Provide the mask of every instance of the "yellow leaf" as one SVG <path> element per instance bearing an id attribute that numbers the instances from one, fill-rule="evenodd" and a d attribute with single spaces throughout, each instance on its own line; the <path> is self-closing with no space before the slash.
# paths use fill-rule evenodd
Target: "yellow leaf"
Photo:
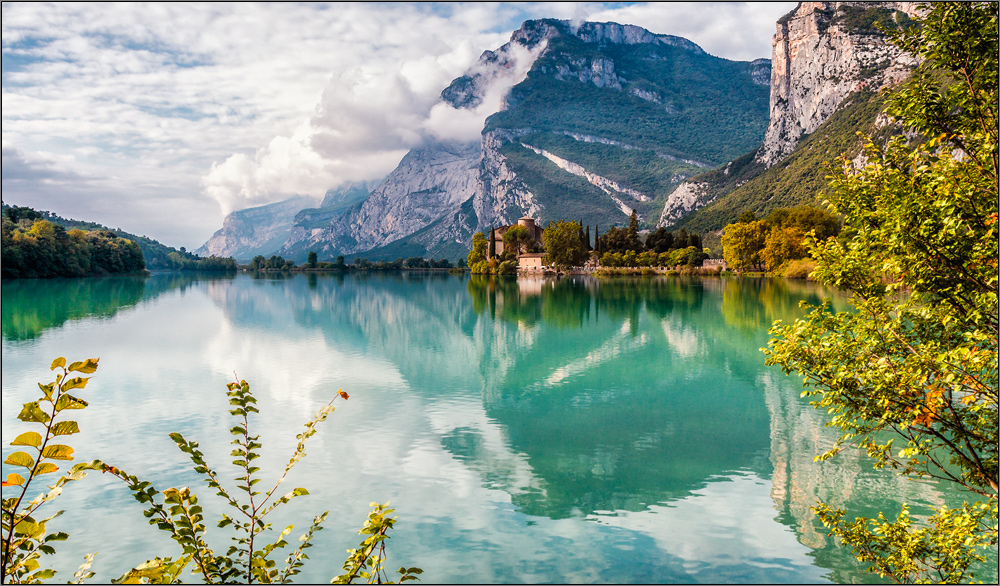
<path id="1" fill-rule="evenodd" d="M 34 466 L 34 460 L 30 455 L 22 451 L 11 453 L 3 463 L 10 465 L 14 465 L 24 467 L 30 469 Z"/>
<path id="2" fill-rule="evenodd" d="M 50 473 L 58 471 L 59 469 L 55 464 L 48 462 L 41 462 L 37 467 L 34 474 L 38 475 Z"/>
<path id="3" fill-rule="evenodd" d="M 63 357 L 59 357 L 54 360 L 51 365 L 50 370 L 54 370 L 59 367 L 64 367 L 66 363 L 66 359 Z"/>
<path id="4" fill-rule="evenodd" d="M 69 460 L 73 460 L 73 448 L 69 446 L 60 444 L 50 444 L 43 449 L 41 456 L 46 459 Z"/>
<path id="5" fill-rule="evenodd" d="M 24 478 L 18 474 L 14 473 L 9 473 L 7 479 L 2 482 L 2 486 L 6 487 L 9 486 L 16 486 L 24 484 Z"/>
<path id="6" fill-rule="evenodd" d="M 20 445 L 37 447 L 41 445 L 42 441 L 41 435 L 36 432 L 30 431 L 32 432 L 26 432 L 19 435 L 12 441 L 10 445 Z"/>

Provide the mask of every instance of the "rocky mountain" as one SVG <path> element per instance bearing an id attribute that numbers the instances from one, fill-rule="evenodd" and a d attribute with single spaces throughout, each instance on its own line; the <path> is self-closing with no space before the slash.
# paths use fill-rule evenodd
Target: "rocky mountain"
<path id="1" fill-rule="evenodd" d="M 474 66 L 442 91 L 442 101 L 456 109 L 476 109 L 500 88 L 507 91 L 498 112 L 488 119 L 478 144 L 431 142 L 412 150 L 364 202 L 359 202 L 335 217 L 305 210 L 296 217 L 278 254 L 297 259 L 316 249 L 324 257 L 336 255 L 389 258 L 393 255 L 454 256 L 465 254 L 473 233 L 529 214 L 545 221 L 568 218 L 605 226 L 624 223 L 634 208 L 646 222 L 654 223 L 667 197 L 684 179 L 725 162 L 759 144 L 767 126 L 769 61 L 735 62 L 712 56 L 685 38 L 654 34 L 638 26 L 590 22 L 574 28 L 568 21 L 538 20 L 525 22 L 500 49 L 485 52 Z"/>
<path id="2" fill-rule="evenodd" d="M 573 219 L 600 226 L 623 224 L 634 209 L 645 226 L 687 226 L 701 230 L 718 229 L 747 207 L 763 213 L 774 207 L 811 201 L 824 174 L 820 159 L 853 149 L 852 132 L 877 130 L 877 90 L 903 80 L 914 63 L 909 56 L 899 54 L 878 27 L 905 27 L 916 10 L 914 3 L 804 2 L 777 23 L 771 61 L 735 62 L 712 56 L 688 40 L 615 23 L 584 23 L 576 28 L 566 21 L 545 19 L 525 22 L 500 49 L 485 52 L 475 65 L 441 92 L 443 102 L 456 109 L 477 109 L 504 90 L 498 111 L 487 118 L 479 143 L 429 142 L 411 151 L 368 197 L 336 210 L 305 210 L 252 236 L 241 236 L 246 246 L 266 243 L 281 255 L 298 260 L 314 249 L 324 258 L 340 255 L 375 259 L 415 256 L 455 258 L 467 252 L 472 234 L 531 215 L 542 221 Z M 794 154 L 808 143 L 811 155 Z M 794 164 L 793 174 L 782 170 Z"/>
<path id="3" fill-rule="evenodd" d="M 773 43 L 769 124 L 761 147 L 720 168 L 693 178 L 681 185 L 664 205 L 657 225 L 718 230 L 748 207 L 762 214 L 776 207 L 812 202 L 817 191 L 825 185 L 823 163 L 860 146 L 855 133 L 880 131 L 878 90 L 904 80 L 916 63 L 911 56 L 898 52 L 882 30 L 907 26 L 918 7 L 914 2 L 804 2 L 777 22 Z M 778 164 L 782 169 L 767 173 Z"/>
<path id="4" fill-rule="evenodd" d="M 232 256 L 238 261 L 245 262 L 257 255 L 270 256 L 283 245 L 290 235 L 296 214 L 305 208 L 315 205 L 316 201 L 312 198 L 305 196 L 296 196 L 279 202 L 232 212 L 224 220 L 223 227 L 214 234 L 206 243 L 196 250 L 195 254 L 204 256 L 213 255 L 224 257 Z"/>

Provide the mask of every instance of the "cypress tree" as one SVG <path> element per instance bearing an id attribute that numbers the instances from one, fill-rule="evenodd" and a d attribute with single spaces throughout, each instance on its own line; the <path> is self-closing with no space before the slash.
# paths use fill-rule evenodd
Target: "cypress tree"
<path id="1" fill-rule="evenodd" d="M 590 231 L 589 224 L 586 228 L 585 237 L 585 244 L 588 250 L 593 250 L 593 248 L 590 243 L 591 243 L 590 236 Z"/>

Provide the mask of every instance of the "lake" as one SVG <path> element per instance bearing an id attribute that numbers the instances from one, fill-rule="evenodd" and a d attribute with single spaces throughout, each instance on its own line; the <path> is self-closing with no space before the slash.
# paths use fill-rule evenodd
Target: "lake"
<path id="1" fill-rule="evenodd" d="M 31 428 L 16 419 L 20 404 L 38 397 L 37 382 L 49 382 L 51 359 L 100 357 L 100 368 L 82 395 L 91 405 L 75 414 L 83 433 L 68 438 L 80 462 L 98 458 L 153 482 L 156 487 L 190 486 L 199 493 L 211 527 L 223 508 L 167 434 L 176 431 L 199 444 L 224 479 L 233 478 L 226 385 L 237 377 L 249 381 L 261 409 L 250 430 L 261 435 L 263 487 L 279 476 L 305 422 L 341 388 L 350 395 L 321 427 L 280 492 L 302 485 L 312 493 L 276 510 L 275 527 L 294 523 L 292 546 L 316 513 L 331 511 L 298 582 L 325 581 L 340 573 L 346 549 L 357 546 L 370 501 L 390 501 L 398 520 L 388 544 L 388 567 L 421 566 L 424 582 L 870 582 L 848 551 L 836 547 L 809 510 L 819 498 L 866 516 L 883 510 L 895 517 L 902 500 L 920 507 L 955 502 L 946 487 L 872 470 L 868 460 L 849 450 L 830 462 L 813 461 L 837 436 L 801 395 L 801 381 L 763 364 L 770 323 L 803 315 L 798 302 L 844 301 L 813 283 L 765 279 L 656 277 L 632 278 L 498 279 L 411 272 L 336 275 L 202 276 L 179 274 L 97 279 L 4 281 L 2 289 L 2 383 L 4 456 L 14 435 Z M 72 533 L 57 557 L 58 579 L 68 580 L 86 552 L 98 551 L 95 581 L 106 581 L 153 556 L 177 556 L 176 544 L 147 522 L 122 482 L 93 472 L 53 503 L 68 512 L 48 527 Z M 229 545 L 222 531 L 212 529 L 209 540 L 221 554 Z"/>

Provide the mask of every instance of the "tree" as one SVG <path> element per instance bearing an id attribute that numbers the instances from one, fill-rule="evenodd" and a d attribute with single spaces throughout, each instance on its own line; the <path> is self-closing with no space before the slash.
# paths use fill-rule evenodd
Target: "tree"
<path id="1" fill-rule="evenodd" d="M 623 253 L 629 250 L 630 240 L 626 229 L 613 226 L 607 230 L 605 234 L 598 239 L 600 252 L 605 253 Z"/>
<path id="2" fill-rule="evenodd" d="M 496 256 L 496 230 L 491 228 L 489 235 L 489 243 L 488 254 L 487 258 L 491 259 Z"/>
<path id="3" fill-rule="evenodd" d="M 469 253 L 467 259 L 468 264 L 470 267 L 475 265 L 478 263 L 486 260 L 487 245 L 485 236 L 481 233 L 478 232 L 473 234 L 472 243 L 472 248 Z"/>
<path id="4" fill-rule="evenodd" d="M 645 245 L 646 250 L 653 251 L 657 253 L 661 253 L 669 251 L 673 246 L 673 235 L 663 227 L 659 227 L 647 237 Z"/>
<path id="5" fill-rule="evenodd" d="M 816 239 L 824 240 L 831 236 L 836 236 L 840 231 L 840 219 L 834 214 L 820 208 L 809 206 L 798 206 L 791 208 L 777 208 L 768 215 L 765 221 L 772 228 L 776 227 L 781 228 L 793 227 L 797 228 L 803 233 L 815 232 Z"/>
<path id="6" fill-rule="evenodd" d="M 630 216 L 629 225 L 627 232 L 627 242 L 626 246 L 627 250 L 631 250 L 637 253 L 643 250 L 642 244 L 639 238 L 638 233 L 639 225 L 636 211 L 633 209 Z"/>
<path id="7" fill-rule="evenodd" d="M 757 219 L 753 211 L 749 209 L 745 209 L 740 215 L 737 219 L 735 223 L 742 224 L 751 223 L 758 220 Z"/>
<path id="8" fill-rule="evenodd" d="M 767 234 L 764 246 L 760 253 L 760 258 L 764 263 L 767 271 L 772 272 L 776 271 L 789 260 L 805 258 L 809 253 L 803 243 L 804 235 L 798 227 L 788 227 L 784 228 L 774 227 Z"/>
<path id="9" fill-rule="evenodd" d="M 519 225 L 515 225 L 510 227 L 503 235 L 504 249 L 505 253 L 509 251 L 515 256 L 520 254 L 526 250 L 533 240 L 527 229 L 523 226 Z"/>
<path id="10" fill-rule="evenodd" d="M 306 263 L 309 268 L 316 268 L 318 261 L 318 257 L 316 251 L 309 251 L 307 258 L 307 263 Z"/>
<path id="11" fill-rule="evenodd" d="M 830 184 L 830 210 L 843 215 L 853 237 L 811 242 L 811 251 L 818 264 L 814 277 L 850 291 L 856 311 L 832 313 L 828 305 L 814 309 L 806 318 L 789 325 L 775 324 L 766 361 L 803 376 L 815 406 L 830 412 L 841 437 L 822 458 L 832 457 L 851 444 L 867 451 L 877 467 L 889 467 L 905 475 L 940 479 L 955 484 L 968 498 L 960 508 L 941 507 L 925 522 L 912 518 L 905 505 L 893 521 L 880 512 L 877 519 L 846 520 L 847 512 L 822 503 L 817 509 L 820 519 L 875 572 L 898 582 L 920 581 L 968 582 L 974 579 L 974 563 L 985 560 L 980 548 L 996 548 L 998 541 L 998 297 L 997 4 L 935 3 L 919 25 L 894 35 L 896 44 L 924 60 L 913 76 L 891 100 L 887 112 L 919 139 L 909 145 L 902 136 L 881 147 L 869 142 L 864 153 L 867 161 L 860 170 L 846 159 Z"/>
<path id="12" fill-rule="evenodd" d="M 579 225 L 575 222 L 559 221 L 548 225 L 543 233 L 543 240 L 550 263 L 561 267 L 578 266 L 583 264 L 589 256 L 589 254 L 579 236 Z"/>
<path id="13" fill-rule="evenodd" d="M 725 227 L 722 241 L 724 258 L 728 266 L 739 273 L 759 266 L 761 262 L 760 253 L 763 249 L 765 244 L 765 224 L 759 220 L 750 222 L 730 224 Z"/>

